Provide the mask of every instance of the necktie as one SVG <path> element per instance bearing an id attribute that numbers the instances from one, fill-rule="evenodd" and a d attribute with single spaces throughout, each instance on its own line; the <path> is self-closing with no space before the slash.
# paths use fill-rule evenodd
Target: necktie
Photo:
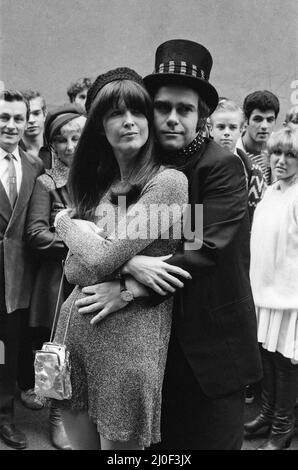
<path id="1" fill-rule="evenodd" d="M 17 193 L 17 186 L 16 171 L 14 163 L 14 158 L 12 154 L 7 154 L 5 158 L 8 160 L 8 173 L 9 191 L 9 195 L 8 193 L 9 198 L 12 208 L 14 207 L 18 194 Z"/>

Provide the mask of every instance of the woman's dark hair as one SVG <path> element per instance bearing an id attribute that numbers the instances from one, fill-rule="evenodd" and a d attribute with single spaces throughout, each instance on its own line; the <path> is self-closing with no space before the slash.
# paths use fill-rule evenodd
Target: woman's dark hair
<path id="1" fill-rule="evenodd" d="M 137 199 L 142 189 L 157 171 L 159 166 L 154 149 L 152 130 L 153 118 L 152 102 L 146 90 L 139 84 L 131 80 L 115 80 L 104 86 L 99 92 L 93 102 L 79 142 L 75 152 L 74 158 L 70 173 L 70 191 L 76 211 L 77 217 L 90 220 L 94 218 L 95 209 L 104 193 L 109 189 L 114 180 L 120 177 L 119 168 L 111 147 L 103 132 L 103 118 L 107 111 L 124 104 L 128 109 L 137 110 L 143 114 L 148 120 L 149 136 L 147 141 L 140 151 L 135 167 L 130 177 L 130 183 L 119 187 L 112 195 L 112 203 L 116 200 L 119 195 L 126 195 L 128 205 Z"/>

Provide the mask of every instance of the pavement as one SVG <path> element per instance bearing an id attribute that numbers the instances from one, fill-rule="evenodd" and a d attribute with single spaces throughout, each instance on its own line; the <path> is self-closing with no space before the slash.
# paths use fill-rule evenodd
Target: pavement
<path id="1" fill-rule="evenodd" d="M 262 435 L 252 438 L 245 438 L 243 443 L 242 450 L 255 450 L 266 440 L 266 436 Z M 258 413 L 260 406 L 260 401 L 259 396 L 256 396 L 254 403 L 245 405 L 245 421 L 248 421 L 254 418 Z M 285 450 L 298 450 L 298 427 L 297 427 L 289 449 Z M 296 406 L 296 422 L 296 426 L 298 426 L 298 409 Z"/>
<path id="2" fill-rule="evenodd" d="M 26 434 L 28 441 L 28 448 L 25 450 L 57 450 L 50 444 L 48 417 L 49 413 L 49 409 L 31 410 L 23 406 L 19 399 L 17 399 L 15 405 L 15 424 L 20 430 Z M 15 450 L 10 447 L 6 446 L 0 439 L 0 450 Z"/>
<path id="3" fill-rule="evenodd" d="M 49 436 L 48 413 L 49 413 L 47 409 L 35 410 L 30 410 L 24 407 L 21 402 L 17 398 L 15 409 L 15 425 L 26 434 L 29 444 L 27 450 L 57 450 L 51 445 Z M 252 419 L 257 415 L 260 403 L 259 397 L 257 393 L 254 403 L 245 406 L 245 421 Z M 264 435 L 253 439 L 245 439 L 243 445 L 242 450 L 255 450 L 265 439 Z M 296 433 L 288 450 L 298 450 L 298 427 Z M 0 440 L 0 450 L 15 450 L 5 445 L 1 440 Z M 296 409 L 296 418 L 298 424 L 298 406 Z"/>

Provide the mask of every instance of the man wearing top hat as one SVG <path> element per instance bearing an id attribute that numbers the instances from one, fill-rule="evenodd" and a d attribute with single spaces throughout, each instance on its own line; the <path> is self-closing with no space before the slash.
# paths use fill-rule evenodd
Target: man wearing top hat
<path id="1" fill-rule="evenodd" d="M 155 72 L 143 79 L 154 101 L 155 130 L 160 150 L 160 157 L 163 162 L 182 169 L 189 178 L 189 198 L 192 216 L 196 204 L 203 204 L 203 238 L 201 246 L 187 240 L 171 258 L 136 256 L 123 266 L 122 273 L 126 279 L 126 289 L 132 292 L 134 298 L 149 294 L 148 301 L 159 303 L 176 289 L 173 323 L 164 382 L 160 449 L 241 449 L 243 436 L 244 389 L 246 385 L 257 381 L 262 377 L 256 332 L 256 319 L 249 279 L 249 224 L 245 175 L 241 161 L 228 151 L 220 147 L 209 138 L 203 137 L 206 118 L 217 108 L 218 94 L 208 80 L 212 64 L 212 57 L 204 46 L 188 40 L 169 40 L 157 48 Z M 118 281 L 85 288 L 86 298 L 79 300 L 77 304 L 81 313 L 97 313 L 98 320 L 125 305 L 121 297 Z M 191 274 L 192 280 L 185 280 L 185 270 Z"/>

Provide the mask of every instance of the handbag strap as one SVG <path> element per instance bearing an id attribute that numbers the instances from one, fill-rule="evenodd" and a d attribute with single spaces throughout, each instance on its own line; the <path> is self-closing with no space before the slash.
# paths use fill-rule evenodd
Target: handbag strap
<path id="1" fill-rule="evenodd" d="M 71 305 L 68 317 L 67 324 L 66 326 L 64 335 L 62 344 L 64 345 L 65 343 L 66 337 L 70 322 L 71 315 L 76 298 L 74 295 L 74 298 L 71 304 Z"/>
<path id="2" fill-rule="evenodd" d="M 50 338 L 50 342 L 54 341 L 53 340 L 57 321 L 58 320 L 59 306 L 61 300 L 65 270 L 65 260 L 62 260 L 62 264 L 63 268 L 59 286 L 59 288 L 56 305 L 55 310 L 55 312 L 52 326 Z M 71 314 L 72 310 L 75 300 L 75 297 L 72 303 L 68 317 L 67 323 L 65 331 L 63 341 L 64 345 L 65 341 L 70 321 Z"/>
<path id="3" fill-rule="evenodd" d="M 61 277 L 59 287 L 58 295 L 56 304 L 54 317 L 51 332 L 50 338 L 50 342 L 52 342 L 53 341 L 55 329 L 58 318 L 59 306 L 62 294 L 63 284 L 65 272 L 65 260 L 62 260 L 62 264 L 63 268 Z M 76 299 L 76 297 L 74 297 L 74 298 L 71 305 L 68 317 L 62 344 L 63 344 L 64 346 L 67 333 L 69 327 L 72 310 Z"/>
<path id="4" fill-rule="evenodd" d="M 60 281 L 57 299 L 55 308 L 55 312 L 53 321 L 52 326 L 50 338 L 50 342 L 52 342 L 54 335 L 55 330 L 58 316 L 59 306 L 62 294 L 63 285 L 65 270 L 65 260 L 62 260 L 62 267 L 63 265 L 62 273 Z"/>
<path id="5" fill-rule="evenodd" d="M 59 306 L 62 294 L 63 284 L 65 272 L 65 260 L 62 260 L 62 264 L 63 268 L 61 277 L 59 287 L 58 295 L 56 304 L 54 317 L 51 332 L 50 338 L 50 342 L 52 342 L 53 341 L 55 329 L 58 318 Z M 67 333 L 69 327 L 72 310 L 76 299 L 76 297 L 74 297 L 74 298 L 71 305 L 68 317 L 62 344 L 63 344 L 64 346 Z"/>

